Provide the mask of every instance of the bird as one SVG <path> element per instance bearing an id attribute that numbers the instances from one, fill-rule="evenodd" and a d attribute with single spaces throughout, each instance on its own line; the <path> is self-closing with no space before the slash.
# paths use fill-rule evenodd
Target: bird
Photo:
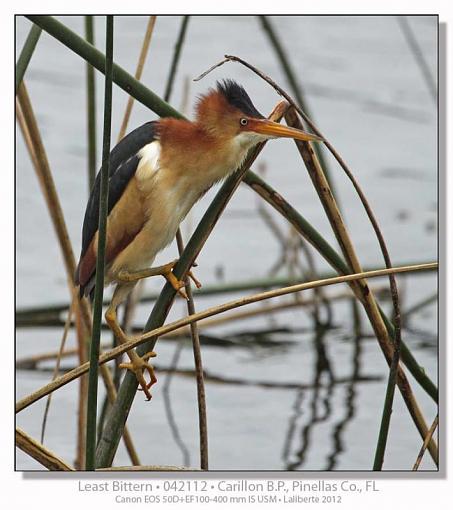
<path id="1" fill-rule="evenodd" d="M 238 168 L 252 147 L 268 139 L 285 137 L 304 141 L 321 142 L 321 137 L 268 120 L 256 109 L 245 89 L 234 80 L 225 79 L 199 97 L 195 107 L 195 120 L 191 121 L 167 117 L 148 122 L 130 132 L 111 151 L 109 157 L 109 187 L 106 237 L 104 285 L 117 284 L 105 314 L 105 320 L 119 342 L 124 343 L 130 340 L 117 321 L 117 308 L 126 298 L 140 279 L 156 275 L 163 275 L 178 293 L 186 297 L 183 290 L 184 282 L 177 279 L 172 271 L 176 260 L 157 267 L 151 267 L 156 255 L 172 242 L 182 221 L 195 203 L 216 183 L 224 179 Z M 95 285 L 101 172 L 98 172 L 86 207 L 82 230 L 82 247 L 75 277 L 80 296 L 92 296 Z M 119 366 L 133 372 L 148 401 L 152 398 L 150 388 L 157 380 L 149 359 L 157 355 L 152 351 L 141 357 L 133 349 L 127 352 L 130 361 Z M 193 274 L 189 272 L 196 285 L 201 285 Z M 144 376 L 149 373 L 149 382 Z"/>

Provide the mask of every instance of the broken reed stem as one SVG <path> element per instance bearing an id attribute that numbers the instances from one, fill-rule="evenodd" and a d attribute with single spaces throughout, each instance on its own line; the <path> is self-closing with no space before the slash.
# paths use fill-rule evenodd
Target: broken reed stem
<path id="1" fill-rule="evenodd" d="M 15 93 L 17 94 L 19 86 L 22 81 L 28 66 L 36 47 L 38 41 L 42 32 L 41 28 L 34 24 L 33 24 L 28 35 L 16 64 L 15 71 Z"/>
<path id="2" fill-rule="evenodd" d="M 114 18 L 109 14 L 106 18 L 106 62 L 104 106 L 103 149 L 100 187 L 99 206 L 98 241 L 96 260 L 96 279 L 93 310 L 93 323 L 90 350 L 90 362 L 88 388 L 86 445 L 86 457 L 85 470 L 93 471 L 95 467 L 98 380 L 98 363 L 100 347 L 100 338 L 104 284 L 106 237 L 109 184 L 109 160 L 111 136 L 112 92 L 113 35 L 113 26 Z"/>
<path id="3" fill-rule="evenodd" d="M 94 185 L 97 169 L 96 152 L 97 154 L 96 141 L 96 86 L 94 70 L 93 66 L 86 61 L 86 80 L 87 102 L 87 130 L 88 182 L 88 193 L 89 195 Z M 94 46 L 94 21 L 92 15 L 85 15 L 85 36 L 88 43 Z"/>
<path id="4" fill-rule="evenodd" d="M 75 467 L 77 469 L 83 469 L 85 462 L 86 439 L 85 432 L 87 407 L 88 377 L 85 375 L 79 379 L 79 388 L 77 402 L 77 435 L 78 439 L 77 444 Z M 74 299 L 75 322 L 77 347 L 76 352 L 80 363 L 86 361 L 88 352 L 88 340 L 90 336 L 84 319 L 83 308 L 81 303 L 76 299 Z"/>
<path id="5" fill-rule="evenodd" d="M 395 338 L 393 344 L 378 308 L 374 297 L 365 281 L 357 281 L 357 288 L 361 296 L 361 300 L 385 357 L 390 368 L 389 379 L 380 430 L 377 450 L 378 457 L 375 465 L 381 468 L 388 434 L 395 384 L 398 376 L 398 385 L 413 420 L 422 437 L 426 437 L 427 425 L 403 370 L 399 365 L 401 339 L 400 334 L 400 314 L 395 280 L 393 276 L 391 280 L 392 297 L 395 310 Z M 326 178 L 310 144 L 296 140 L 295 142 L 314 185 L 345 258 L 351 270 L 355 272 L 362 272 L 361 266 L 337 205 Z M 301 129 L 302 125 L 294 110 L 290 108 L 286 115 L 288 125 Z M 429 448 L 432 456 L 437 464 L 438 453 L 436 445 L 432 442 Z M 382 247 L 387 268 L 392 267 L 384 242 Z M 377 226 L 378 239 L 384 241 Z M 371 218 L 375 218 L 371 213 Z"/>
<path id="6" fill-rule="evenodd" d="M 150 44 L 156 20 L 157 17 L 155 16 L 149 16 L 148 22 L 139 57 L 134 77 L 138 81 L 140 81 L 144 67 Z M 120 129 L 118 137 L 118 142 L 125 136 L 131 113 L 133 108 L 134 98 L 130 95 L 129 95 L 122 123 Z"/>
<path id="7" fill-rule="evenodd" d="M 439 418 L 438 414 L 437 414 L 426 436 L 422 446 L 412 469 L 413 471 L 417 471 L 421 462 L 428 445 L 431 440 L 438 425 Z"/>
<path id="8" fill-rule="evenodd" d="M 192 341 L 195 369 L 196 373 L 197 395 L 199 423 L 200 453 L 200 467 L 204 470 L 208 470 L 208 437 L 207 420 L 206 397 L 203 368 L 199 332 L 197 322 L 190 323 L 190 332 Z M 188 300 L 187 304 L 188 316 L 192 315 L 196 313 L 190 279 L 186 275 L 185 282 L 185 288 Z M 181 256 L 184 250 L 184 245 L 180 229 L 179 227 L 176 236 L 179 256 Z"/>
<path id="9" fill-rule="evenodd" d="M 74 471 L 74 469 L 63 460 L 58 457 L 52 452 L 28 435 L 20 428 L 16 428 L 15 435 L 15 445 L 42 465 L 51 471 Z"/>
<path id="10" fill-rule="evenodd" d="M 178 320 L 163 326 L 157 327 L 134 339 L 111 350 L 102 354 L 99 358 L 99 365 L 104 364 L 131 349 L 143 344 L 152 338 L 156 338 L 197 321 L 243 306 L 273 298 L 318 287 L 355 281 L 366 278 L 371 278 L 388 275 L 390 272 L 399 273 L 430 270 L 438 267 L 437 261 L 432 263 L 409 266 L 394 267 L 390 269 L 375 270 L 356 274 L 350 274 L 309 282 L 298 284 L 245 297 L 216 306 Z M 67 373 L 24 398 L 16 403 L 16 413 L 20 412 L 49 393 L 79 377 L 89 369 L 89 363 L 85 363 Z"/>

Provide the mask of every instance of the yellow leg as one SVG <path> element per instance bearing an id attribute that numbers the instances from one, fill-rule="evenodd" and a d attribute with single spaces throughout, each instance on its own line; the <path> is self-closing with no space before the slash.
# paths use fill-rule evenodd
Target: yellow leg
<path id="1" fill-rule="evenodd" d="M 140 385 L 139 389 L 143 390 L 148 401 L 153 397 L 148 389 L 158 380 L 155 375 L 153 366 L 148 362 L 149 358 L 157 356 L 153 351 L 147 353 L 141 357 L 137 354 L 135 350 L 132 349 L 126 352 L 131 362 L 127 363 L 121 363 L 119 368 L 124 368 L 132 371 L 135 375 Z M 118 285 L 115 291 L 110 305 L 106 312 L 105 316 L 107 323 L 119 342 L 125 343 L 130 340 L 121 328 L 118 322 L 117 317 L 116 310 L 118 306 L 124 299 L 134 286 L 135 285 Z M 150 377 L 150 382 L 147 382 L 144 375 L 146 370 Z"/>
<path id="2" fill-rule="evenodd" d="M 184 281 L 177 279 L 172 271 L 177 261 L 175 260 L 164 265 L 133 272 L 123 270 L 118 273 L 117 278 L 118 281 L 126 283 L 135 282 L 141 279 L 153 276 L 160 275 L 164 276 L 167 280 L 177 292 L 180 295 L 187 300 L 187 295 L 183 288 L 185 285 Z M 197 280 L 191 271 L 189 271 L 188 275 L 194 282 L 197 288 L 201 288 L 201 283 Z"/>

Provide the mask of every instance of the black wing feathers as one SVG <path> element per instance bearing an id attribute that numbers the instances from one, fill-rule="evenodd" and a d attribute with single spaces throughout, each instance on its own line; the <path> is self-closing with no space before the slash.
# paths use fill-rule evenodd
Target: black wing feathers
<path id="1" fill-rule="evenodd" d="M 109 177 L 109 189 L 108 214 L 120 198 L 130 180 L 135 173 L 139 162 L 138 151 L 143 147 L 156 139 L 156 122 L 148 122 L 134 130 L 121 140 L 113 149 L 110 154 Z M 89 246 L 98 228 L 100 185 L 100 172 L 98 172 L 87 206 L 84 219 L 82 235 L 82 244 L 81 259 Z"/>

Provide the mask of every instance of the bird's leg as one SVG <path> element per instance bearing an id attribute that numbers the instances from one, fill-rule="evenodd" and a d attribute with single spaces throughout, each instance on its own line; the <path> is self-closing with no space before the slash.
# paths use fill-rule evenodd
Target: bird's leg
<path id="1" fill-rule="evenodd" d="M 149 358 L 157 356 L 153 351 L 147 353 L 141 357 L 137 354 L 134 348 L 126 352 L 131 362 L 119 364 L 120 368 L 124 368 L 132 371 L 135 375 L 141 388 L 145 394 L 148 401 L 153 397 L 148 389 L 158 380 L 155 375 L 153 366 L 148 362 Z M 110 305 L 106 311 L 105 318 L 110 328 L 120 343 L 125 343 L 130 340 L 119 325 L 116 312 L 117 308 L 134 286 L 134 284 L 119 284 L 115 290 Z M 150 382 L 147 382 L 144 376 L 146 370 L 150 377 Z"/>
<path id="2" fill-rule="evenodd" d="M 167 280 L 177 292 L 180 295 L 187 300 L 187 296 L 183 288 L 185 285 L 184 281 L 178 280 L 172 271 L 177 261 L 177 259 L 164 265 L 133 272 L 122 270 L 117 274 L 117 280 L 123 282 L 134 282 L 141 279 L 153 276 L 160 275 L 164 276 Z M 201 288 L 201 283 L 197 280 L 191 270 L 187 274 L 194 282 L 197 288 Z"/>

